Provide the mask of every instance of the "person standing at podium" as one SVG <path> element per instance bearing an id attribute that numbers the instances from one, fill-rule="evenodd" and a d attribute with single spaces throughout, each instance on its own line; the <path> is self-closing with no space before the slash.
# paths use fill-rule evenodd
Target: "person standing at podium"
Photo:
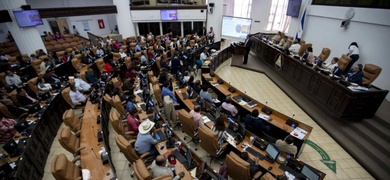
<path id="1" fill-rule="evenodd" d="M 243 64 L 247 64 L 248 58 L 248 57 L 250 50 L 252 42 L 252 40 L 251 40 L 249 35 L 248 34 L 244 43 L 245 51 Z"/>

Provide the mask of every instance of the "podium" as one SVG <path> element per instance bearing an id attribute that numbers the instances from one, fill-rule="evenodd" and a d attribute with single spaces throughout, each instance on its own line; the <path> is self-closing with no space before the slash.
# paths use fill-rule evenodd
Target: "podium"
<path id="1" fill-rule="evenodd" d="M 232 43 L 229 48 L 233 55 L 232 56 L 232 63 L 233 61 L 236 62 L 242 62 L 243 60 L 243 55 L 245 54 L 245 50 L 246 51 L 244 46 L 240 44 L 234 43 Z"/>

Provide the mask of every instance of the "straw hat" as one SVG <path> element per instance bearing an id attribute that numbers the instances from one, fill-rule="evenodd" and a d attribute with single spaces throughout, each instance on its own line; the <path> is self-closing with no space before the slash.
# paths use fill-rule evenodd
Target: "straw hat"
<path id="1" fill-rule="evenodd" d="M 144 134 L 148 133 L 153 127 L 154 127 L 155 123 L 149 120 L 146 120 L 144 121 L 139 125 L 138 130 L 139 128 L 139 133 Z"/>

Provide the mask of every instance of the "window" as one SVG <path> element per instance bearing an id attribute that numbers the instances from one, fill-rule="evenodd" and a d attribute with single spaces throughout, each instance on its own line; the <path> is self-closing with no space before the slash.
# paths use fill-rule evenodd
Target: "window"
<path id="1" fill-rule="evenodd" d="M 184 33 L 183 31 L 184 35 L 183 33 L 184 36 L 188 34 L 192 34 L 192 22 L 183 22 L 183 29 Z"/>
<path id="2" fill-rule="evenodd" d="M 173 36 L 181 36 L 181 23 L 179 22 L 162 22 L 163 35 L 164 34 L 168 34 L 166 33 L 172 32 Z"/>
<path id="3" fill-rule="evenodd" d="M 267 30 L 272 31 L 278 31 L 287 32 L 290 24 L 291 18 L 291 17 L 286 15 L 288 3 L 288 0 L 272 0 L 272 4 L 270 9 L 269 22 L 268 20 Z"/>
<path id="4" fill-rule="evenodd" d="M 160 29 L 159 22 L 154 22 L 152 23 L 138 23 L 139 34 L 141 35 L 145 35 L 149 33 L 150 32 L 151 32 L 155 35 L 159 35 L 160 33 Z"/>
<path id="5" fill-rule="evenodd" d="M 237 17 L 250 18 L 250 16 L 252 0 L 235 0 L 234 3 L 234 16 Z"/>
<path id="6" fill-rule="evenodd" d="M 203 22 L 193 22 L 193 30 L 192 28 L 194 34 L 196 31 L 199 37 L 200 36 L 202 35 L 203 27 Z"/>

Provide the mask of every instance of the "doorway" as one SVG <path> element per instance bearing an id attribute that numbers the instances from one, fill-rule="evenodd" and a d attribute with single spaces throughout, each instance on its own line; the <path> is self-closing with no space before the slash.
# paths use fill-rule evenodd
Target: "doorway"
<path id="1" fill-rule="evenodd" d="M 65 26 L 67 30 L 68 29 L 69 32 L 69 29 L 66 19 L 62 18 L 60 19 L 56 19 L 48 20 L 50 26 L 53 33 L 54 35 L 57 31 L 58 32 L 63 35 L 64 34 Z"/>

